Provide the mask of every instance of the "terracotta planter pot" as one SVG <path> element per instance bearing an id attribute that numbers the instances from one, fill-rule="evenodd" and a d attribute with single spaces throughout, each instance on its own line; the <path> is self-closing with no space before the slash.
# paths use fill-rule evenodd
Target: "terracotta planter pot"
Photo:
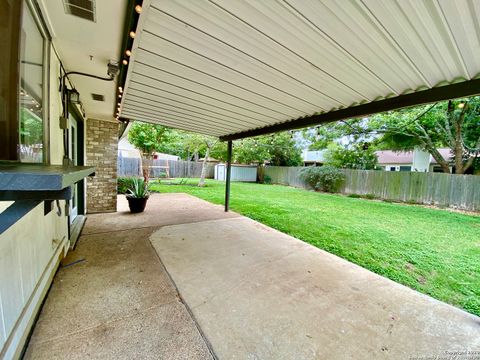
<path id="1" fill-rule="evenodd" d="M 126 196 L 127 199 L 129 204 L 130 212 L 133 213 L 140 213 L 144 211 L 148 198 L 149 197 L 143 198 L 135 198 L 128 196 Z"/>

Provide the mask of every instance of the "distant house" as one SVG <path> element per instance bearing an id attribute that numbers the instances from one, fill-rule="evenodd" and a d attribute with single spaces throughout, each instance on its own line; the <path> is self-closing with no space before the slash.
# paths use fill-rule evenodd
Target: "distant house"
<path id="1" fill-rule="evenodd" d="M 325 160 L 325 156 L 326 150 L 312 151 L 307 150 L 303 150 L 302 155 L 303 162 L 304 166 L 320 166 L 324 164 Z"/>
<path id="2" fill-rule="evenodd" d="M 208 157 L 207 159 L 207 163 L 213 164 L 217 164 L 221 162 L 221 161 L 212 157 Z M 199 162 L 203 162 L 205 159 L 206 158 L 201 158 L 200 157 Z"/>
<path id="3" fill-rule="evenodd" d="M 378 166 L 386 171 L 403 171 L 426 172 L 443 172 L 441 167 L 431 155 L 432 154 L 417 148 L 412 151 L 398 152 L 389 150 L 383 151 L 375 151 L 378 159 Z M 438 150 L 444 159 L 449 162 L 451 158 L 451 150 L 447 148 L 440 148 Z M 450 165 L 450 171 L 453 169 Z"/>
<path id="4" fill-rule="evenodd" d="M 123 137 L 118 144 L 118 158 L 140 158 L 141 156 L 140 151 L 133 146 L 128 140 L 127 137 Z M 154 155 L 155 159 L 166 160 L 172 160 L 177 161 L 179 160 L 179 156 L 155 152 Z"/>

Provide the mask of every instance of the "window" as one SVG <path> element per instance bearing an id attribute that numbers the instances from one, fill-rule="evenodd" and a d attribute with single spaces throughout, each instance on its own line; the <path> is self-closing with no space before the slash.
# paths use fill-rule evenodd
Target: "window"
<path id="1" fill-rule="evenodd" d="M 396 167 L 394 166 L 390 167 L 389 166 L 389 171 L 396 171 Z"/>
<path id="2" fill-rule="evenodd" d="M 15 0 L 2 0 L 0 3 L 0 26 L 2 30 L 2 56 L 0 56 L 0 160 L 17 160 L 18 130 L 17 112 L 18 108 L 18 80 L 17 76 L 18 72 L 19 36 L 20 30 L 21 8 L 21 1 Z"/>
<path id="3" fill-rule="evenodd" d="M 45 89 L 47 88 L 45 78 L 46 68 L 45 64 L 46 52 L 46 40 L 33 14 L 32 10 L 25 1 L 22 13 L 22 21 L 20 39 L 20 49 L 19 116 L 19 160 L 23 162 L 43 162 L 44 124 L 44 119 Z"/>
<path id="4" fill-rule="evenodd" d="M 410 172 L 411 170 L 411 166 L 400 166 L 400 170 L 398 171 Z"/>
<path id="5" fill-rule="evenodd" d="M 0 160 L 5 160 L 40 163 L 44 161 L 45 128 L 44 123 L 48 108 L 46 99 L 48 95 L 48 54 L 49 44 L 47 35 L 34 4 L 33 0 L 0 0 L 0 23 L 2 28 L 5 53 L 0 58 L 0 144 Z"/>

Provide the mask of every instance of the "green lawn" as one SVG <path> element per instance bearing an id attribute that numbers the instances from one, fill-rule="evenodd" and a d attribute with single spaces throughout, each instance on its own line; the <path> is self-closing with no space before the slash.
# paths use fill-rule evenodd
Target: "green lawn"
<path id="1" fill-rule="evenodd" d="M 382 202 L 314 192 L 282 186 L 241 183 L 231 183 L 231 209 L 244 215 L 330 252 L 398 282 L 438 299 L 462 308 L 480 316 L 480 217 L 415 206 Z M 224 183 L 210 180 L 204 189 L 193 186 L 195 180 L 190 180 L 188 185 L 152 185 L 152 190 L 163 192 L 185 192 L 216 204 L 224 204 Z"/>

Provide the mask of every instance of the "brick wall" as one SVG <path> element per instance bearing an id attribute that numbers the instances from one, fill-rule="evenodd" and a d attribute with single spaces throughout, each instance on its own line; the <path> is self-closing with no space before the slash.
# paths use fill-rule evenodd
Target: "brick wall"
<path id="1" fill-rule="evenodd" d="M 114 122 L 88 119 L 86 133 L 86 166 L 96 166 L 96 174 L 94 178 L 89 177 L 87 181 L 87 213 L 112 212 L 116 211 L 117 201 L 116 178 L 117 180 L 117 160 L 118 138 L 118 123 Z"/>

